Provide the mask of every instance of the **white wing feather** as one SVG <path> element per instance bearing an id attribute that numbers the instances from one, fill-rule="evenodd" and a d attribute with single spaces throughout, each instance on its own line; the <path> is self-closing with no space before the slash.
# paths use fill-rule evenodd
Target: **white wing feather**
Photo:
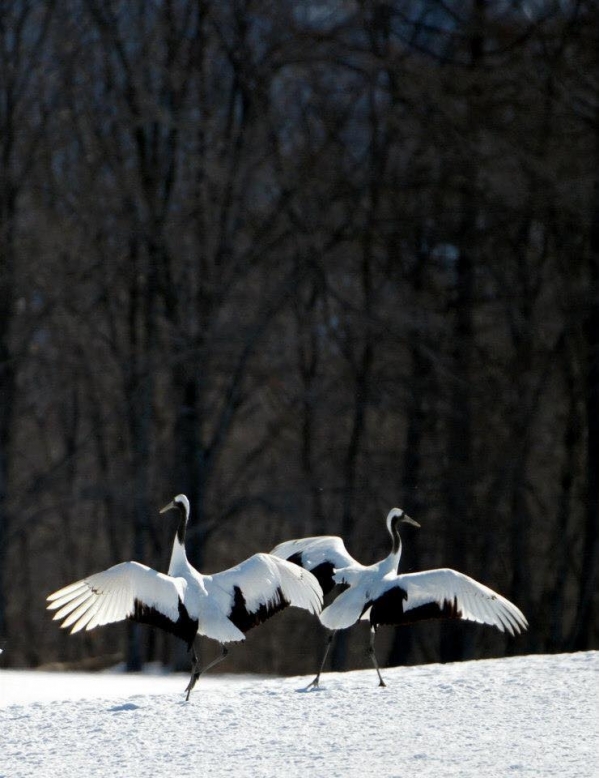
<path id="1" fill-rule="evenodd" d="M 216 574 L 203 577 L 208 595 L 213 598 L 223 612 L 228 614 L 233 606 L 236 587 L 241 591 L 248 611 L 255 612 L 262 606 L 267 606 L 276 600 L 278 589 L 290 605 L 307 610 L 312 613 L 318 614 L 322 607 L 322 591 L 315 577 L 306 570 L 269 554 L 258 553 L 236 566 Z"/>
<path id="2" fill-rule="evenodd" d="M 276 546 L 270 553 L 283 559 L 288 559 L 296 554 L 301 554 L 303 567 L 308 570 L 312 570 L 321 564 L 328 563 L 337 569 L 353 566 L 362 567 L 348 552 L 341 538 L 336 536 L 318 536 L 286 541 Z"/>
<path id="3" fill-rule="evenodd" d="M 136 600 L 159 611 L 175 623 L 179 617 L 179 603 L 184 601 L 187 584 L 184 579 L 167 576 L 137 562 L 125 562 L 71 584 L 50 595 L 48 609 L 57 611 L 53 618 L 57 620 L 65 619 L 60 627 L 72 627 L 71 634 L 83 629 L 90 630 L 97 626 L 124 620 L 134 614 Z"/>
<path id="4" fill-rule="evenodd" d="M 345 629 L 353 625 L 359 620 L 365 604 L 365 598 L 363 589 L 359 586 L 354 588 L 350 588 L 340 594 L 334 599 L 332 603 L 325 608 L 320 615 L 320 620 L 323 625 L 331 630 Z"/>
<path id="5" fill-rule="evenodd" d="M 403 606 L 404 612 L 433 602 L 441 606 L 447 601 L 455 601 L 463 619 L 494 626 L 501 631 L 506 631 L 512 635 L 519 633 L 528 627 L 528 622 L 523 613 L 511 602 L 488 587 L 457 571 L 445 568 L 400 575 L 389 581 L 380 592 L 379 596 L 390 589 L 398 587 L 406 591 L 407 597 Z"/>

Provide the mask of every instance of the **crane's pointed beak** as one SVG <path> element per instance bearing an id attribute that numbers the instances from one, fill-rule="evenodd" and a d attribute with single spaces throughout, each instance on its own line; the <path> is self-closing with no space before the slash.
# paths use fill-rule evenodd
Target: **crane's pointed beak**
<path id="1" fill-rule="evenodd" d="M 407 523 L 419 528 L 422 526 L 415 520 L 406 514 L 404 514 L 400 521 L 402 522 L 400 523 Z"/>
<path id="2" fill-rule="evenodd" d="M 161 509 L 160 509 L 159 513 L 162 514 L 176 507 L 174 501 L 171 501 Z"/>

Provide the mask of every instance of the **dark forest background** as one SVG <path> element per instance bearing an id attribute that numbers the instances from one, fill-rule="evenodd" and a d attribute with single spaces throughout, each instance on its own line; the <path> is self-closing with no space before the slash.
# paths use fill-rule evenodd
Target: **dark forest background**
<path id="1" fill-rule="evenodd" d="M 404 570 L 453 566 L 507 595 L 528 615 L 531 631 L 515 639 L 469 623 L 381 630 L 381 660 L 398 663 L 597 648 L 599 417 L 599 8 L 593 0 L 565 2 L 267 0 L 1 0 L 0 5 L 0 628 L 4 666 L 98 666 L 126 658 L 131 669 L 148 660 L 185 661 L 172 638 L 122 624 L 71 638 L 45 612 L 46 594 L 78 578 L 131 557 L 165 570 L 175 527 L 157 510 L 181 491 L 192 501 L 189 556 L 204 573 L 220 570 L 292 536 L 339 533 L 359 561 L 369 563 L 389 552 L 384 517 L 399 504 L 423 525 L 404 532 Z M 234 649 L 226 669 L 310 673 L 325 643 L 322 627 L 305 613 L 285 612 L 248 636 L 247 646 Z M 356 627 L 336 646 L 335 667 L 365 666 L 365 627 Z"/>

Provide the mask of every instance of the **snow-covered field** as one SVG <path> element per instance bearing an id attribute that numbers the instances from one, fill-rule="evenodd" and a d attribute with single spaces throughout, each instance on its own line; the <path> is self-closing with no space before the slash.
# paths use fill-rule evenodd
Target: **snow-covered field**
<path id="1" fill-rule="evenodd" d="M 599 777 L 599 651 L 568 655 L 536 656 L 390 669 L 384 672 L 388 688 L 377 688 L 374 670 L 323 675 L 321 690 L 303 692 L 310 678 L 268 678 L 215 675 L 202 677 L 188 704 L 183 701 L 184 676 L 55 673 L 0 671 L 0 778 L 142 777 L 261 778 L 360 776 L 421 778 L 455 776 L 569 776 L 583 778 Z"/>

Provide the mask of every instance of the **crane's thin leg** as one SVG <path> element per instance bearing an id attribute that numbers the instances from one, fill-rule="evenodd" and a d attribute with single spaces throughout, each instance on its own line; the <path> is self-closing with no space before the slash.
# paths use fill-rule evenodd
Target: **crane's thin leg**
<path id="1" fill-rule="evenodd" d="M 324 667 L 328 654 L 336 632 L 335 630 L 330 633 L 328 638 L 326 647 L 325 651 L 320 667 L 316 676 L 310 684 L 306 688 L 308 689 L 312 687 L 317 688 L 319 687 L 319 679 Z"/>
<path id="2" fill-rule="evenodd" d="M 374 646 L 376 630 L 374 626 L 370 629 L 370 642 L 369 646 L 368 653 L 372 660 L 375 668 L 377 672 L 379 679 L 379 687 L 385 687 L 386 685 L 381 675 L 378 663 L 375 652 L 375 646 Z"/>
<path id="3" fill-rule="evenodd" d="M 200 663 L 196 652 L 195 645 L 196 647 L 197 634 L 190 648 L 191 658 L 191 669 L 192 677 L 195 672 L 198 672 L 200 668 Z"/>
<path id="4" fill-rule="evenodd" d="M 185 691 L 188 692 L 186 699 L 189 700 L 189 693 L 193 687 L 201 671 L 199 662 L 197 654 L 195 648 L 195 639 L 190 649 L 192 662 L 191 665 L 191 674 L 189 683 Z"/>
<path id="5" fill-rule="evenodd" d="M 195 649 L 195 641 L 191 648 L 192 669 L 192 673 L 198 669 L 199 663 L 197 655 Z"/>
<path id="6" fill-rule="evenodd" d="M 226 646 L 222 645 L 222 650 L 221 655 L 216 658 L 203 668 L 199 668 L 199 664 L 194 650 L 192 648 L 192 661 L 193 661 L 191 677 L 188 685 L 185 690 L 186 694 L 186 701 L 189 701 L 190 694 L 200 676 L 208 670 L 223 661 L 228 656 L 228 650 Z"/>

